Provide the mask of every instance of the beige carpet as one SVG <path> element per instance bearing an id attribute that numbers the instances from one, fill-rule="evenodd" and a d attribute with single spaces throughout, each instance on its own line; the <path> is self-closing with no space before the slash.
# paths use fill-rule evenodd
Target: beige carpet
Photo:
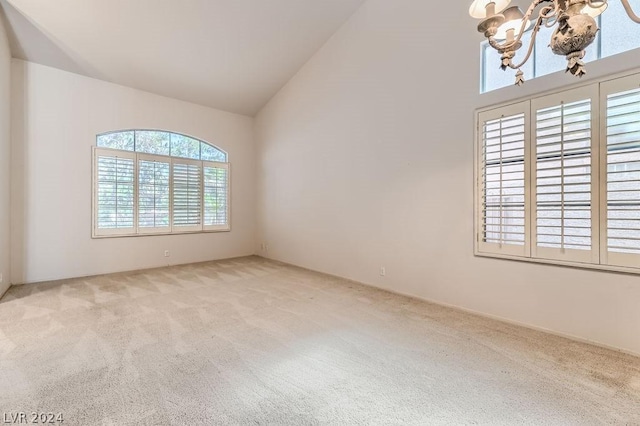
<path id="1" fill-rule="evenodd" d="M 358 284 L 257 258 L 249 258 L 11 288 L 0 304 L 0 413 L 63 412 L 65 425 L 224 424 L 341 425 L 374 424 L 520 424 L 547 425 L 640 424 L 640 359 L 372 289 Z"/>

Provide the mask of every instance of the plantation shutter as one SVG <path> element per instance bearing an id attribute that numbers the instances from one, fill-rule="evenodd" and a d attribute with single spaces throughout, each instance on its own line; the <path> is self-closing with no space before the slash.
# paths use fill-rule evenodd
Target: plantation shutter
<path id="1" fill-rule="evenodd" d="M 94 157 L 94 206 L 94 231 L 95 235 L 118 235 L 135 233 L 135 154 L 107 149 L 96 149 Z"/>
<path id="2" fill-rule="evenodd" d="M 478 128 L 479 144 L 479 167 L 478 192 L 480 200 L 478 214 L 478 248 L 479 252 L 521 256 L 529 256 L 528 198 L 525 190 L 529 182 L 527 165 L 529 132 L 529 103 L 525 102 L 497 109 L 479 114 Z"/>
<path id="3" fill-rule="evenodd" d="M 204 210 L 204 230 L 229 230 L 229 205 L 228 201 L 229 195 L 229 168 L 227 163 L 219 163 L 203 162 L 203 180 L 204 194 L 203 198 Z"/>
<path id="4" fill-rule="evenodd" d="M 198 161 L 172 159 L 173 216 L 172 223 L 174 231 L 198 231 L 202 229 L 202 162 Z"/>
<path id="5" fill-rule="evenodd" d="M 161 159 L 161 157 L 138 154 L 138 229 L 139 233 L 159 233 L 171 231 L 170 212 L 170 170 L 171 164 L 169 159 Z"/>
<path id="6" fill-rule="evenodd" d="M 534 188 L 532 192 L 534 209 L 533 238 L 533 257 L 557 260 L 598 263 L 599 254 L 598 245 L 598 173 L 597 160 L 598 156 L 597 139 L 597 112 L 597 86 L 590 86 L 532 100 L 535 124 L 532 161 L 536 164 L 532 168 Z"/>
<path id="7" fill-rule="evenodd" d="M 603 114 L 606 119 L 601 136 L 603 147 L 603 174 L 606 169 L 606 184 L 602 188 L 603 195 L 602 208 L 607 214 L 603 219 L 602 242 L 602 260 L 604 264 L 619 266 L 640 267 L 640 261 L 640 75 L 636 75 L 601 84 L 601 98 Z"/>

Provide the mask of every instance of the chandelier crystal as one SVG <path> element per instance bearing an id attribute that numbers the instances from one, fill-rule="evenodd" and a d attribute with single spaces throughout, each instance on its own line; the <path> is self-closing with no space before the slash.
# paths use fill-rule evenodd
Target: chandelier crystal
<path id="1" fill-rule="evenodd" d="M 585 49 L 593 43 L 599 30 L 596 18 L 608 8 L 608 0 L 533 0 L 525 13 L 517 6 L 508 7 L 511 0 L 474 0 L 469 9 L 470 16 L 481 20 L 476 28 L 488 38 L 489 45 L 501 54 L 501 67 L 504 71 L 508 68 L 516 70 L 516 85 L 523 85 L 524 77 L 521 67 L 530 59 L 535 43 L 536 37 L 543 26 L 550 28 L 557 26 L 551 37 L 549 46 L 554 54 L 565 56 L 567 60 L 566 71 L 581 78 L 586 72 L 584 63 Z M 514 64 L 513 60 L 517 51 L 523 46 L 522 39 L 523 35 L 532 25 L 533 20 L 532 34 L 525 57 L 520 63 Z M 640 17 L 635 14 L 628 0 L 620 0 L 628 16 L 636 23 L 640 23 Z"/>

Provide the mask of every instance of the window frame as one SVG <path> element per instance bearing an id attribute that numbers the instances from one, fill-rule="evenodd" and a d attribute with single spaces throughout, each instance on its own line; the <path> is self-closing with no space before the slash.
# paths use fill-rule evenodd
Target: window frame
<path id="1" fill-rule="evenodd" d="M 198 232 L 203 229 L 204 208 L 203 197 L 204 193 L 203 188 L 203 177 L 204 167 L 201 160 L 196 160 L 171 157 L 170 176 L 170 221 L 172 232 L 173 233 L 176 228 L 181 229 L 175 233 L 183 233 Z M 199 218 L 199 223 L 196 225 L 176 225 L 174 216 L 175 210 L 175 165 L 192 166 L 199 167 L 199 201 L 200 205 Z"/>
<path id="2" fill-rule="evenodd" d="M 228 154 L 221 150 L 227 158 L 227 162 L 219 162 L 203 160 L 195 160 L 186 158 L 140 152 L 99 147 L 94 145 L 92 149 L 92 183 L 91 188 L 92 210 L 92 229 L 91 233 L 92 239 L 114 238 L 121 237 L 144 237 L 162 235 L 177 235 L 207 233 L 230 232 L 232 227 L 231 221 L 232 217 L 231 183 L 231 165 L 228 161 Z M 134 163 L 134 228 L 118 229 L 98 229 L 98 158 L 101 152 L 110 153 L 120 157 L 132 159 Z M 139 160 L 169 163 L 170 172 L 169 183 L 169 230 L 150 228 L 141 232 L 139 225 Z M 198 228 L 192 227 L 186 227 L 176 230 L 173 224 L 173 163 L 184 164 L 198 164 L 200 168 L 200 224 Z M 226 225 L 204 225 L 204 167 L 222 168 L 227 170 L 226 201 Z"/>
<path id="3" fill-rule="evenodd" d="M 173 158 L 193 159 L 195 158 L 176 156 L 171 154 L 172 142 L 171 136 L 175 135 L 200 142 L 199 153 L 200 158 L 194 160 L 219 162 L 212 160 L 202 160 L 202 145 L 206 145 L 214 149 L 224 155 L 225 161 L 218 161 L 222 163 L 229 163 L 228 153 L 224 150 L 215 145 L 193 136 L 183 133 L 161 129 L 143 128 L 129 128 L 127 129 L 122 129 L 109 131 L 96 134 L 96 147 L 108 149 L 113 149 L 121 151 L 153 155 L 166 156 Z M 144 151 L 136 150 L 138 132 L 145 133 L 145 132 L 162 133 L 168 134 L 169 138 L 169 154 L 162 154 L 148 153 Z M 98 145 L 98 138 L 119 133 L 133 133 L 133 150 L 129 150 L 125 149 L 121 150 L 116 148 L 106 147 L 102 147 Z"/>
<path id="4" fill-rule="evenodd" d="M 135 226 L 136 234 L 143 235 L 167 234 L 172 232 L 171 215 L 171 202 L 173 193 L 173 189 L 171 183 L 171 168 L 172 162 L 170 157 L 167 162 L 160 160 L 161 156 L 150 154 L 132 152 L 137 155 L 136 164 L 136 188 L 135 192 L 136 214 Z M 166 228 L 155 227 L 143 228 L 139 227 L 140 217 L 139 204 L 140 200 L 139 195 L 140 180 L 139 178 L 140 162 L 142 161 L 164 163 L 168 163 L 170 171 L 169 172 L 169 184 L 168 182 L 169 190 L 169 231 L 166 231 Z M 97 233 L 99 231 L 96 225 L 95 229 Z M 97 148 L 101 150 L 106 148 Z"/>
<path id="5" fill-rule="evenodd" d="M 599 263 L 599 227 L 600 223 L 599 208 L 599 139 L 599 120 L 600 110 L 598 90 L 599 91 L 598 83 L 573 89 L 565 90 L 548 95 L 535 98 L 531 100 L 531 117 L 530 160 L 529 167 L 531 178 L 531 186 L 529 190 L 531 202 L 531 220 L 534 221 L 538 218 L 534 211 L 537 205 L 537 192 L 536 188 L 537 176 L 537 127 L 533 124 L 537 124 L 537 111 L 560 104 L 569 103 L 590 99 L 590 128 L 591 138 L 590 155 L 591 177 L 590 189 L 591 201 L 591 250 L 585 251 L 544 247 L 538 245 L 536 228 L 535 224 L 531 222 L 531 256 L 535 258 L 582 263 Z"/>
<path id="6" fill-rule="evenodd" d="M 620 93 L 640 88 L 640 73 L 605 81 L 600 84 L 600 102 L 604 113 L 601 120 L 600 133 L 600 168 L 603 172 L 603 176 L 608 176 L 608 117 L 606 113 L 608 108 L 608 98 L 610 94 Z M 601 226 L 600 233 L 600 240 L 603 242 L 600 246 L 600 253 L 601 263 L 612 268 L 626 268 L 631 267 L 635 263 L 640 264 L 640 254 L 625 253 L 617 252 L 610 252 L 608 245 L 608 226 Z M 608 214 L 609 210 L 608 201 L 608 179 L 604 178 L 600 180 L 600 223 L 608 224 Z"/>
<path id="7" fill-rule="evenodd" d="M 117 228 L 103 229 L 97 233 L 98 213 L 98 161 L 100 150 L 93 146 L 92 171 L 92 238 L 100 238 L 119 237 L 137 234 L 137 224 L 138 196 L 137 192 L 138 188 L 137 157 L 135 152 L 120 150 L 110 150 L 116 153 L 113 157 L 130 159 L 134 162 L 133 179 L 133 227 L 129 228 Z"/>
<path id="8" fill-rule="evenodd" d="M 231 167 L 230 163 L 203 161 L 202 170 L 202 222 L 203 232 L 226 232 L 230 231 L 231 223 Z M 205 201 L 204 201 L 206 185 L 205 184 L 205 179 L 204 175 L 206 167 L 220 168 L 226 170 L 226 212 L 227 216 L 225 225 L 207 225 L 205 219 Z"/>
<path id="9" fill-rule="evenodd" d="M 599 29 L 598 34 L 593 44 L 589 48 L 595 50 L 595 59 L 585 59 L 590 63 L 594 63 L 604 59 L 618 55 L 636 51 L 640 52 L 640 45 L 629 49 L 616 52 L 615 53 L 605 54 L 603 46 L 603 38 L 609 33 L 608 28 L 611 28 L 611 23 L 605 24 L 602 19 L 608 11 L 605 11 L 604 14 L 600 15 L 595 18 Z M 486 52 L 492 49 L 487 40 L 480 41 L 479 93 L 483 94 L 495 92 L 512 86 L 512 83 L 502 86 L 487 90 L 488 73 L 486 63 Z M 532 74 L 527 77 L 525 70 L 525 77 L 528 81 L 532 81 L 542 77 L 562 72 L 564 67 L 549 73 L 539 73 L 539 67 L 536 63 L 536 52 L 539 48 L 535 43 L 532 49 L 532 55 L 529 60 L 532 64 Z M 628 17 L 625 13 L 624 19 L 627 23 Z M 551 54 L 550 50 L 545 48 L 546 53 Z M 547 41 L 543 41 L 542 45 L 546 46 Z M 537 38 L 536 42 L 543 39 Z M 498 64 L 496 61 L 496 69 Z M 520 58 L 517 55 L 516 59 Z"/>
<path id="10" fill-rule="evenodd" d="M 474 256 L 479 257 L 520 261 L 518 262 L 545 264 L 585 269 L 635 274 L 640 274 L 640 255 L 620 253 L 614 254 L 618 261 L 611 261 L 612 253 L 607 253 L 607 138 L 607 96 L 616 93 L 640 87 L 640 68 L 592 80 L 586 83 L 578 83 L 562 88 L 548 91 L 512 101 L 476 109 L 474 113 L 474 185 Z M 536 143 L 535 136 L 535 118 L 536 112 L 533 106 L 535 100 L 550 96 L 559 96 L 573 91 L 594 94 L 591 113 L 592 119 L 591 131 L 592 161 L 591 200 L 592 206 L 592 259 L 577 259 L 569 257 L 535 256 L 533 243 L 535 212 L 535 199 L 531 194 L 536 191 L 533 169 L 536 165 L 533 159 L 533 147 Z M 525 200 L 530 199 L 529 208 L 524 214 L 530 218 L 524 222 L 529 231 L 525 238 L 525 245 L 530 246 L 530 255 L 514 254 L 506 250 L 492 250 L 482 243 L 482 151 L 482 118 L 494 116 L 502 109 L 513 111 L 515 106 L 529 103 L 530 133 L 528 150 L 524 156 L 529 158 L 524 176 L 529 176 L 529 182 L 525 190 Z"/>
<path id="11" fill-rule="evenodd" d="M 475 190 L 477 195 L 476 204 L 476 248 L 480 252 L 516 256 L 524 256 L 528 257 L 530 254 L 530 248 L 527 242 L 527 235 L 529 234 L 530 220 L 530 197 L 527 196 L 525 191 L 524 207 L 525 229 L 525 244 L 522 246 L 515 246 L 492 243 L 483 241 L 482 236 L 484 225 L 483 202 L 482 197 L 484 186 L 482 157 L 481 152 L 484 147 L 482 136 L 483 131 L 482 127 L 482 123 L 488 121 L 515 115 L 524 114 L 524 127 L 525 131 L 524 140 L 525 151 L 524 156 L 524 180 L 525 188 L 529 186 L 530 175 L 527 172 L 526 164 L 530 161 L 528 157 L 530 152 L 527 147 L 530 143 L 530 108 L 528 102 L 519 102 L 491 110 L 478 112 L 477 116 L 476 137 L 476 159 L 475 164 L 477 169 Z"/>

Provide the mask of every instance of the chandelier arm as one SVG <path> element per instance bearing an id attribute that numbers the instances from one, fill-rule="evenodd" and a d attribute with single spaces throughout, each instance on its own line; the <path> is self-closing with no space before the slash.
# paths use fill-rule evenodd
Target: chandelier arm
<path id="1" fill-rule="evenodd" d="M 550 28 L 554 26 L 558 22 L 558 18 L 562 9 L 561 8 L 558 0 L 553 0 L 553 6 L 549 6 L 542 8 L 538 16 L 546 22 L 544 24 L 546 28 Z"/>
<path id="2" fill-rule="evenodd" d="M 504 43 L 506 44 L 502 45 L 492 36 L 488 38 L 489 45 L 496 50 L 500 50 L 507 49 L 513 45 L 514 45 L 517 40 L 522 37 L 518 36 L 514 41 L 515 42 Z"/>
<path id="3" fill-rule="evenodd" d="M 634 12 L 628 0 L 621 0 L 621 1 L 626 12 L 630 19 L 637 23 L 640 23 L 640 17 L 634 13 Z"/>
<path id="4" fill-rule="evenodd" d="M 544 18 L 538 17 L 537 21 L 533 29 L 532 36 L 529 45 L 527 53 L 524 58 L 518 65 L 514 65 L 510 60 L 508 66 L 512 69 L 518 69 L 522 67 L 529 59 L 533 51 L 535 44 L 536 38 L 539 32 L 540 27 Z"/>
<path id="5" fill-rule="evenodd" d="M 558 17 L 556 16 L 555 15 L 555 19 L 547 18 L 545 23 L 544 24 L 545 27 L 547 28 L 551 28 L 557 24 L 558 22 Z"/>
<path id="6" fill-rule="evenodd" d="M 541 21 L 545 19 L 547 20 L 557 14 L 559 10 L 558 0 L 534 0 L 525 14 L 522 20 L 521 29 L 519 33 L 514 40 L 506 42 L 503 44 L 498 43 L 496 39 L 492 36 L 487 39 L 491 47 L 497 50 L 509 50 L 518 44 L 521 40 L 524 34 L 527 22 L 531 17 L 535 8 L 539 5 L 545 2 L 553 1 L 555 7 L 547 6 L 541 10 L 537 19 L 536 27 Z M 533 31 L 537 31 L 535 27 Z"/>
<path id="7" fill-rule="evenodd" d="M 523 24 L 520 33 L 524 32 L 525 27 L 526 23 L 531 17 L 535 8 L 539 5 L 545 2 L 553 2 L 553 6 L 546 6 L 540 10 L 538 16 L 536 25 L 539 25 L 543 20 L 546 21 L 545 26 L 549 26 L 548 24 L 551 18 L 557 18 L 553 21 L 554 25 L 561 10 L 558 0 L 537 0 L 532 3 L 529 8 L 523 19 Z"/>
<path id="8" fill-rule="evenodd" d="M 545 0 L 547 1 L 551 1 L 553 2 L 553 6 L 547 6 L 540 11 L 539 16 L 547 20 L 555 16 L 556 18 L 561 10 L 561 8 L 558 0 Z M 538 6 L 537 5 L 541 3 L 540 1 L 538 4 L 535 4 L 534 8 Z"/>

